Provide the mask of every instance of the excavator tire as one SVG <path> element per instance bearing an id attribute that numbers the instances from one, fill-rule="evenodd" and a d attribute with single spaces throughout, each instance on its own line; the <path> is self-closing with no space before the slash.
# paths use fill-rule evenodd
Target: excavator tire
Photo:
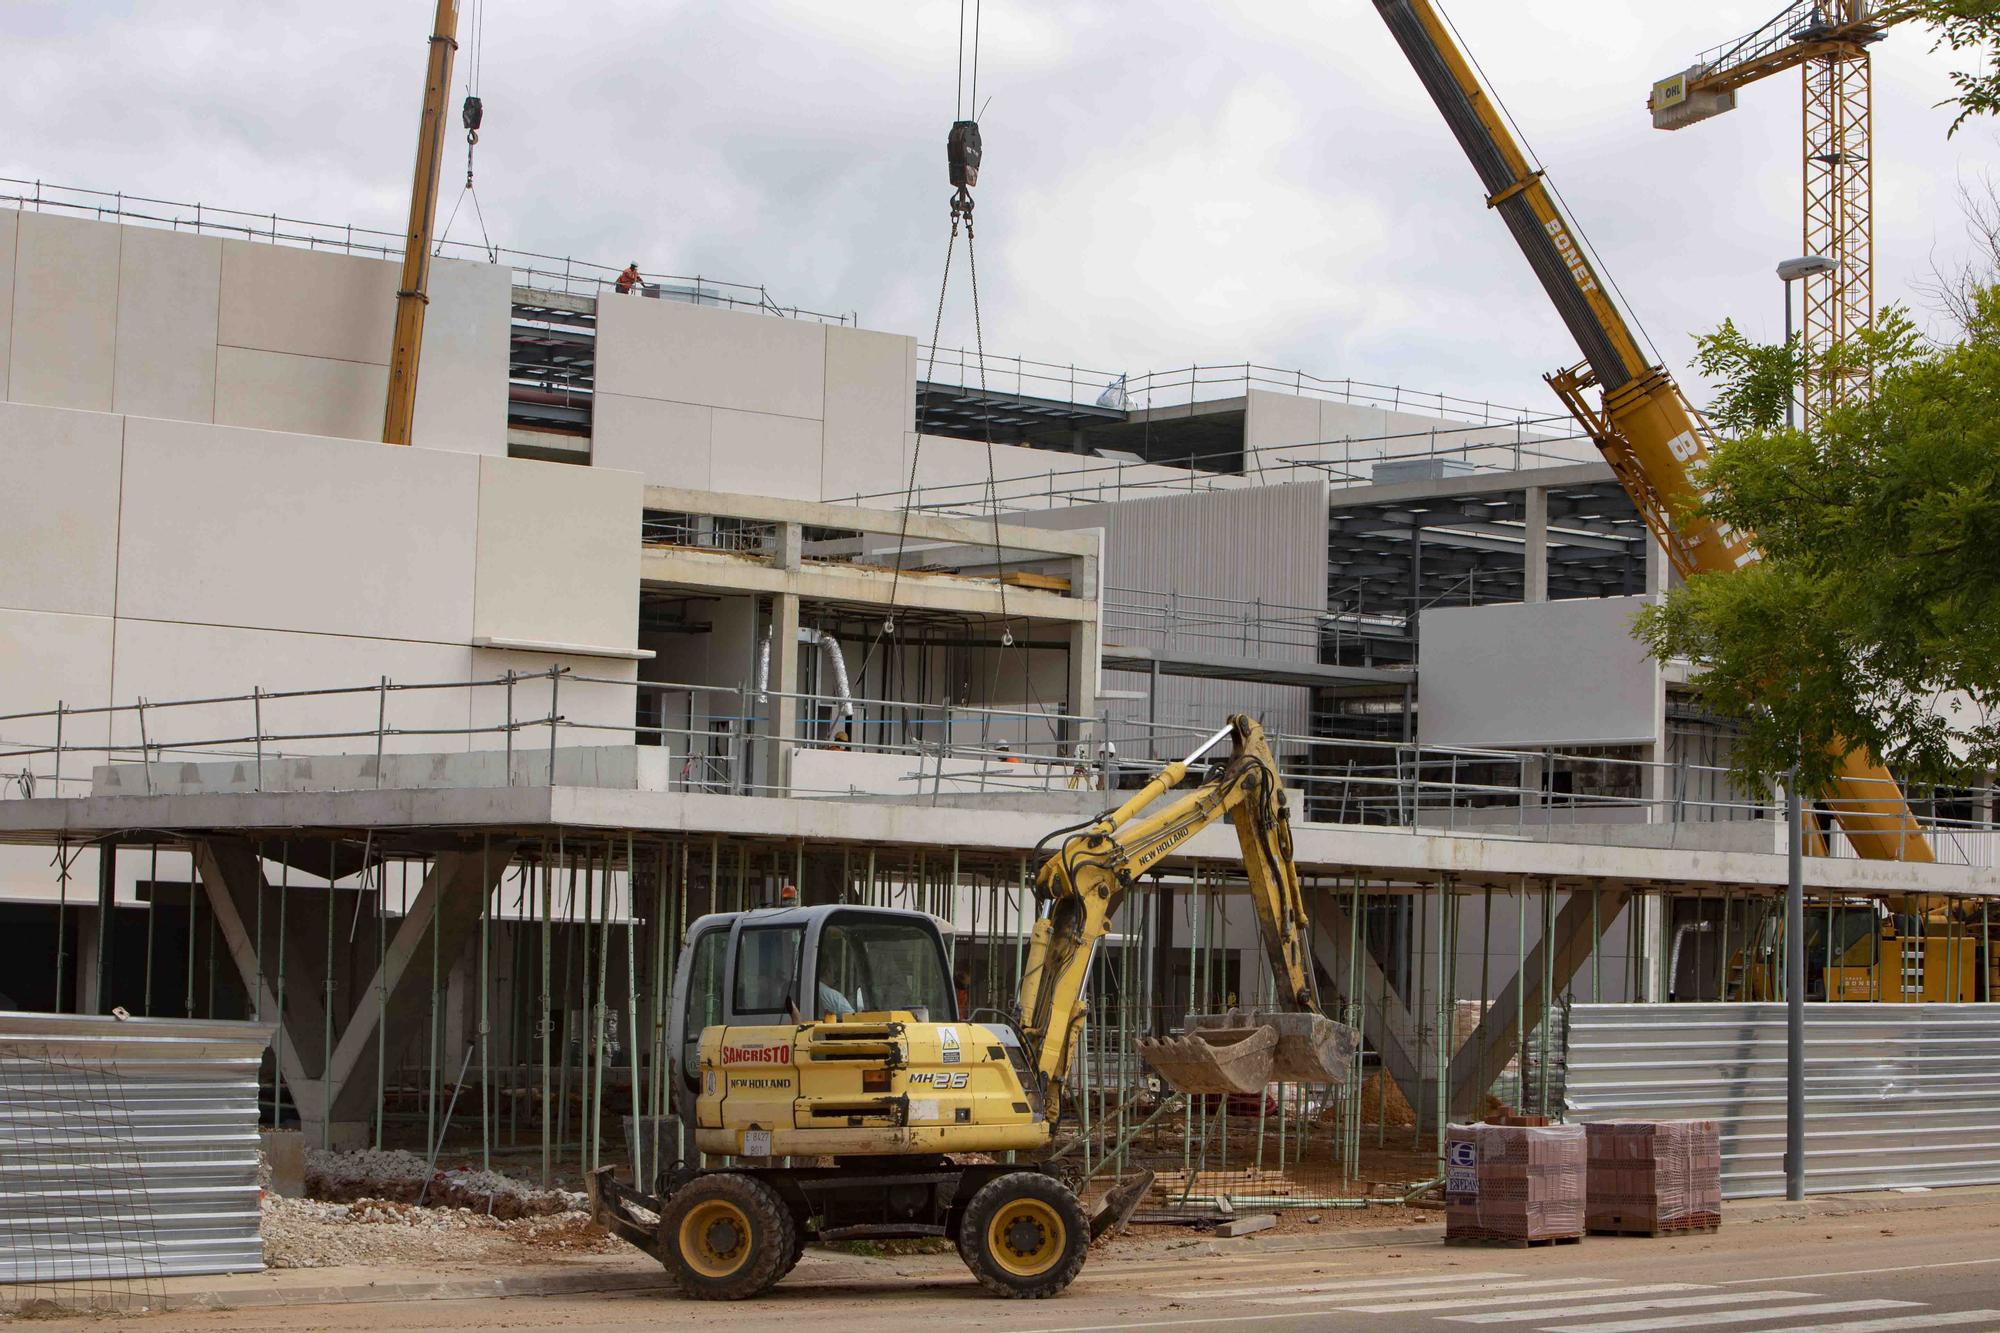
<path id="1" fill-rule="evenodd" d="M 798 1250 L 796 1225 L 789 1209 L 770 1186 L 750 1175 L 719 1172 L 697 1176 L 668 1199 L 660 1216 L 660 1253 L 667 1272 L 685 1297 L 706 1300 L 743 1300 L 762 1294 L 788 1272 Z"/>
<path id="2" fill-rule="evenodd" d="M 966 1206 L 959 1226 L 958 1245 L 962 1259 L 983 1287 L 998 1296 L 1037 1300 L 1058 1294 L 1072 1282 L 1084 1264 L 1090 1242 L 1088 1217 L 1076 1195 L 1054 1177 L 1024 1170 L 997 1177 L 976 1192 Z"/>

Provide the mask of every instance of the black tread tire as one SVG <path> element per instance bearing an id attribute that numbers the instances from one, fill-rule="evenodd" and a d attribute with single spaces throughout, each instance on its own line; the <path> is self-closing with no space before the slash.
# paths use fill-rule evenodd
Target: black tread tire
<path id="1" fill-rule="evenodd" d="M 791 1211 L 769 1185 L 751 1175 L 729 1172 L 701 1174 L 670 1196 L 661 1214 L 659 1236 L 663 1266 L 683 1295 L 694 1300 L 742 1300 L 761 1295 L 789 1271 L 788 1259 L 799 1253 L 798 1234 Z M 720 1199 L 736 1206 L 750 1222 L 750 1257 L 736 1272 L 720 1277 L 703 1274 L 685 1260 L 679 1246 L 680 1225 L 688 1213 L 699 1204 Z"/>
<path id="2" fill-rule="evenodd" d="M 794 1239 L 789 1255 L 780 1267 L 779 1280 L 788 1275 L 800 1261 L 807 1244 L 804 1228 L 798 1227 L 795 1219 Z"/>
<path id="3" fill-rule="evenodd" d="M 999 1176 L 978 1190 L 966 1204 L 958 1229 L 957 1244 L 962 1259 L 980 1284 L 995 1295 L 1016 1299 L 1042 1299 L 1056 1295 L 1068 1287 L 1083 1267 L 1090 1245 L 1088 1218 L 1078 1197 L 1059 1180 L 1037 1172 L 1021 1171 Z M 1026 1196 L 1050 1205 L 1061 1217 L 1065 1231 L 1061 1256 L 1051 1267 L 1031 1277 L 1009 1272 L 997 1262 L 986 1245 L 987 1224 L 1003 1205 Z"/>

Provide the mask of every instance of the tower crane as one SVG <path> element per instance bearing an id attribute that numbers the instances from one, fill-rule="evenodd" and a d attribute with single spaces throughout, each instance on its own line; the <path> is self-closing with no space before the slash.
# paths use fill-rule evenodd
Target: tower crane
<path id="1" fill-rule="evenodd" d="M 1872 110 L 1870 49 L 1894 25 L 1919 15 L 1922 6 L 1905 0 L 1876 5 L 1866 0 L 1796 0 L 1754 31 L 1702 54 L 1686 70 L 1655 82 L 1649 101 L 1655 128 L 1675 131 L 1735 108 L 1737 89 L 1795 67 L 1803 71 L 1803 253 L 1837 260 L 1830 269 L 1805 276 L 1801 343 L 1805 357 L 1805 419 L 1808 426 L 1857 391 L 1861 378 L 1831 355 L 1872 321 Z"/>

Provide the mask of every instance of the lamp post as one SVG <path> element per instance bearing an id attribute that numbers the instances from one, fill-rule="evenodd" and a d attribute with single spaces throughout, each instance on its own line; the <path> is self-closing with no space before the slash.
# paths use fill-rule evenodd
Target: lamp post
<path id="1" fill-rule="evenodd" d="M 1784 315 L 1785 345 L 1789 348 L 1793 335 L 1792 300 L 1792 283 L 1809 277 L 1829 274 L 1837 270 L 1840 261 L 1823 255 L 1808 255 L 1780 262 L 1776 271 L 1784 290 Z M 1795 403 L 1799 394 L 1804 388 L 1804 376 L 1802 372 L 1799 384 L 1792 387 L 1787 399 L 1786 414 L 1787 430 L 1795 426 Z"/>
<path id="2" fill-rule="evenodd" d="M 1800 1201 L 1804 1195 L 1805 1119 L 1804 1053 L 1805 937 L 1802 864 L 1804 835 L 1802 802 L 1798 786 L 1798 767 L 1795 761 L 1786 781 L 1788 882 L 1785 904 L 1785 992 L 1787 1013 L 1786 1124 L 1784 1167 L 1787 1199 Z M 1784 290 L 1785 344 L 1789 350 L 1793 334 L 1791 284 L 1806 278 L 1831 273 L 1838 269 L 1838 261 L 1818 254 L 1781 261 L 1776 270 Z M 1795 406 L 1805 378 L 1802 372 L 1799 385 L 1789 387 L 1786 408 L 1787 430 L 1795 426 Z"/>

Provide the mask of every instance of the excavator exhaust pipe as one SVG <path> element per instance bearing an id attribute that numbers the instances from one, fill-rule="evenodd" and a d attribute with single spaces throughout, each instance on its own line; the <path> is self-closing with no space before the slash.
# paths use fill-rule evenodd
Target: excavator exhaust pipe
<path id="1" fill-rule="evenodd" d="M 1269 1084 L 1289 1082 L 1341 1087 L 1349 1080 L 1359 1039 L 1353 1028 L 1313 1013 L 1233 1010 L 1222 1014 L 1190 1016 L 1187 1033 L 1178 1037 L 1138 1039 L 1139 1054 L 1176 1091 L 1200 1094 L 1255 1093 Z"/>

